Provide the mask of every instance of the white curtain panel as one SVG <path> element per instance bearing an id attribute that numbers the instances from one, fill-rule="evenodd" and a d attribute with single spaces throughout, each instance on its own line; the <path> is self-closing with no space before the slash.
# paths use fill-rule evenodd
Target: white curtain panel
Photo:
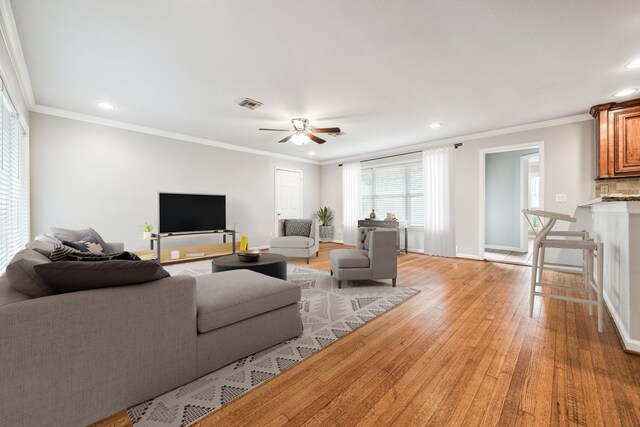
<path id="1" fill-rule="evenodd" d="M 357 222 L 361 217 L 361 208 L 362 204 L 361 187 L 362 183 L 361 174 L 361 166 L 359 161 L 352 163 L 347 163 L 342 166 L 342 178 L 343 218 L 343 238 L 344 244 L 351 245 L 355 245 L 357 237 Z"/>
<path id="2" fill-rule="evenodd" d="M 455 257 L 455 245 L 454 190 L 454 146 L 446 146 L 423 150 L 423 162 L 424 208 L 425 217 L 424 226 L 424 253 L 430 255 Z"/>

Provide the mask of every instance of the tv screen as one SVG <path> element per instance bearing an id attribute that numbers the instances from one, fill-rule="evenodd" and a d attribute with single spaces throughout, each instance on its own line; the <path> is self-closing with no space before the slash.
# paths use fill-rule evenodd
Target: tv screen
<path id="1" fill-rule="evenodd" d="M 208 195 L 165 193 L 159 193 L 159 233 L 176 233 L 206 231 L 221 230 L 226 229 L 226 196 L 222 195 Z"/>

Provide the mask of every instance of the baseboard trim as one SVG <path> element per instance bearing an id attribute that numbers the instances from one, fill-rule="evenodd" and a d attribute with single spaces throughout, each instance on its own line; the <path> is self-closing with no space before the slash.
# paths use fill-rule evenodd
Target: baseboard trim
<path id="1" fill-rule="evenodd" d="M 501 250 L 510 251 L 521 252 L 521 248 L 519 247 L 504 246 L 498 245 L 485 245 L 485 249 Z"/>
<path id="2" fill-rule="evenodd" d="M 633 354 L 640 355 L 640 340 L 632 339 L 629 335 L 621 320 L 616 312 L 611 309 L 612 305 L 606 293 L 604 295 L 604 301 L 607 309 L 613 321 L 614 326 L 617 331 L 619 337 L 624 351 Z"/>
<path id="3" fill-rule="evenodd" d="M 484 258 L 480 257 L 480 256 L 468 254 L 456 253 L 456 257 L 459 258 L 469 259 L 476 260 L 484 260 Z"/>

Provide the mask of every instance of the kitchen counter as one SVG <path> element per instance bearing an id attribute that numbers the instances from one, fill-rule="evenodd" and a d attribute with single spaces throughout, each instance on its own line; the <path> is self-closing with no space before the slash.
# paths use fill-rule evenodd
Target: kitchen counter
<path id="1" fill-rule="evenodd" d="M 591 220 L 590 233 L 596 242 L 604 243 L 604 299 L 622 340 L 625 350 L 640 354 L 640 196 L 624 196 L 622 197 L 604 197 L 581 205 L 585 210 L 590 209 Z"/>
<path id="2" fill-rule="evenodd" d="M 602 196 L 580 205 L 579 206 L 583 207 L 587 207 L 597 203 L 610 202 L 625 202 L 640 201 L 640 195 L 623 195 L 621 196 Z"/>

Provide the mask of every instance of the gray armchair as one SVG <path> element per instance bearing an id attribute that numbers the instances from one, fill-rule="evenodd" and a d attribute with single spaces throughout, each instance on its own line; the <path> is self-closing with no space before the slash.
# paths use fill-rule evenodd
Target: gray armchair
<path id="1" fill-rule="evenodd" d="M 319 223 L 317 219 L 282 219 L 278 221 L 278 236 L 270 240 L 269 245 L 269 252 L 279 254 L 288 257 L 299 257 L 306 258 L 308 265 L 310 257 L 314 254 L 318 257 L 319 247 Z M 291 221 L 300 225 L 310 226 L 309 235 L 287 235 L 286 230 L 286 221 Z"/>
<path id="2" fill-rule="evenodd" d="M 363 280 L 392 279 L 392 287 L 396 287 L 397 269 L 397 231 L 393 229 L 375 229 L 360 227 L 358 231 L 357 249 L 337 249 L 330 252 L 330 261 L 331 275 L 335 277 L 340 289 L 342 280 Z M 371 233 L 368 239 L 366 233 Z"/>

